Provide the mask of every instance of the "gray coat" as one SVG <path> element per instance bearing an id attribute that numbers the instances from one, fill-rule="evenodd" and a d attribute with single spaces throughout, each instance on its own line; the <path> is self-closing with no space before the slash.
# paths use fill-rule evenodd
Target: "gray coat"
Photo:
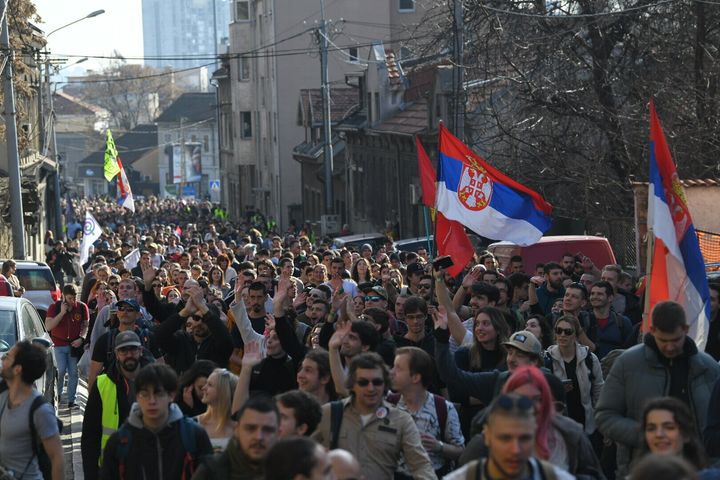
<path id="1" fill-rule="evenodd" d="M 644 404 L 651 398 L 668 395 L 670 388 L 670 372 L 668 367 L 662 363 L 654 346 L 654 339 L 648 338 L 645 343 L 634 346 L 626 351 L 616 359 L 602 389 L 595 411 L 595 420 L 602 435 L 618 443 L 617 461 L 619 474 L 625 475 L 634 450 L 641 446 L 640 422 Z M 705 425 L 709 402 L 713 387 L 720 374 L 720 365 L 711 357 L 703 352 L 699 352 L 693 341 L 688 336 L 685 346 L 685 352 L 689 359 L 688 386 L 689 405 L 697 422 L 699 431 L 703 431 Z"/>

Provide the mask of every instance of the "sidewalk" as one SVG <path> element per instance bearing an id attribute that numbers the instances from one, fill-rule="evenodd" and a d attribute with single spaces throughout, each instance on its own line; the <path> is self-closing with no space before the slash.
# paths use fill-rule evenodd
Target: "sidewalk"
<path id="1" fill-rule="evenodd" d="M 59 405 L 58 412 L 58 416 L 62 421 L 64 426 L 61 438 L 63 446 L 65 461 L 65 479 L 83 480 L 83 473 L 80 441 L 84 409 L 87 401 L 87 385 L 85 380 L 81 377 L 79 381 L 76 397 L 76 407 L 72 410 L 68 408 L 65 394 Z"/>

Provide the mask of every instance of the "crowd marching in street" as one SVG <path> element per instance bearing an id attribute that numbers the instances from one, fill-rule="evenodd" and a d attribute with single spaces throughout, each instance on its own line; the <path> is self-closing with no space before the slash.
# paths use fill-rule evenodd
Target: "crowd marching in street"
<path id="1" fill-rule="evenodd" d="M 220 208 L 205 202 L 149 199 L 136 202 L 134 215 L 104 200 L 76 199 L 68 210 L 91 213 L 103 229 L 85 263 L 80 264 L 83 224 L 69 220 L 66 239 L 46 238 L 47 262 L 62 285 L 62 298 L 49 308 L 45 322 L 54 343 L 60 378 L 58 388 L 72 409 L 84 408 L 81 441 L 84 479 L 97 479 L 473 479 L 666 479 L 720 478 L 712 463 L 720 457 L 720 349 L 718 310 L 719 285 L 710 284 L 712 304 L 709 341 L 702 352 L 690 336 L 684 308 L 669 299 L 654 306 L 650 332 L 642 333 L 643 284 L 616 265 L 595 265 L 589 257 L 570 253 L 530 266 L 518 255 L 502 266 L 490 252 L 477 252 L 457 276 L 450 276 L 442 259 L 430 259 L 428 250 L 396 251 L 391 237 L 382 245 L 336 250 L 308 228 L 278 232 L 273 222 L 253 213 L 241 223 L 229 223 Z M 18 478 L 43 479 L 43 467 L 27 433 L 27 416 L 33 415 L 54 479 L 62 478 L 62 453 L 53 409 L 47 403 L 29 414 L 36 392 L 31 385 L 44 369 L 43 347 L 25 341 L 16 344 L 3 359 L 2 378 L 7 394 L 0 396 L 0 464 Z M 11 267 L 2 269 L 6 294 L 21 293 Z M 87 404 L 76 403 L 78 378 L 88 378 Z"/>

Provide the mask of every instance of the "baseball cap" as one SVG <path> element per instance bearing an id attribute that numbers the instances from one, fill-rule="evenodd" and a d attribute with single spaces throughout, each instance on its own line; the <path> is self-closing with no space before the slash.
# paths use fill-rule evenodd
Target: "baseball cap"
<path id="1" fill-rule="evenodd" d="M 134 331 L 128 331 L 119 332 L 115 339 L 115 350 L 125 347 L 133 346 L 137 347 L 141 347 L 142 345 L 138 336 Z"/>
<path id="2" fill-rule="evenodd" d="M 126 300 L 121 300 L 116 303 L 116 306 L 119 307 L 122 305 L 127 305 L 133 308 L 137 311 L 140 311 L 140 306 L 138 302 L 134 299 L 124 299 Z"/>
<path id="3" fill-rule="evenodd" d="M 388 299 L 388 295 L 386 290 L 381 286 L 375 286 L 370 290 L 375 293 L 381 296 L 385 299 L 387 300 Z"/>
<path id="4" fill-rule="evenodd" d="M 422 264 L 415 262 L 416 263 L 412 263 L 407 266 L 407 275 L 409 276 L 414 274 L 423 273 L 424 273 L 424 268 Z"/>
<path id="5" fill-rule="evenodd" d="M 541 344 L 534 334 L 526 330 L 522 330 L 512 334 L 508 341 L 502 343 L 505 345 L 514 347 L 522 351 L 536 356 L 540 356 L 542 352 L 542 348 Z"/>

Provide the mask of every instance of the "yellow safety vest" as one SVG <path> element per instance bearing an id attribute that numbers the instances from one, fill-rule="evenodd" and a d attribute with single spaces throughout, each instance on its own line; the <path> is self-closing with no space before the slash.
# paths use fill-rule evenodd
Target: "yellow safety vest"
<path id="1" fill-rule="evenodd" d="M 104 449 L 109 438 L 112 434 L 118 430 L 119 424 L 119 416 L 117 396 L 117 389 L 116 385 L 105 373 L 97 377 L 96 382 L 102 402 L 102 426 L 101 449 L 98 465 L 102 466 L 103 456 Z"/>

